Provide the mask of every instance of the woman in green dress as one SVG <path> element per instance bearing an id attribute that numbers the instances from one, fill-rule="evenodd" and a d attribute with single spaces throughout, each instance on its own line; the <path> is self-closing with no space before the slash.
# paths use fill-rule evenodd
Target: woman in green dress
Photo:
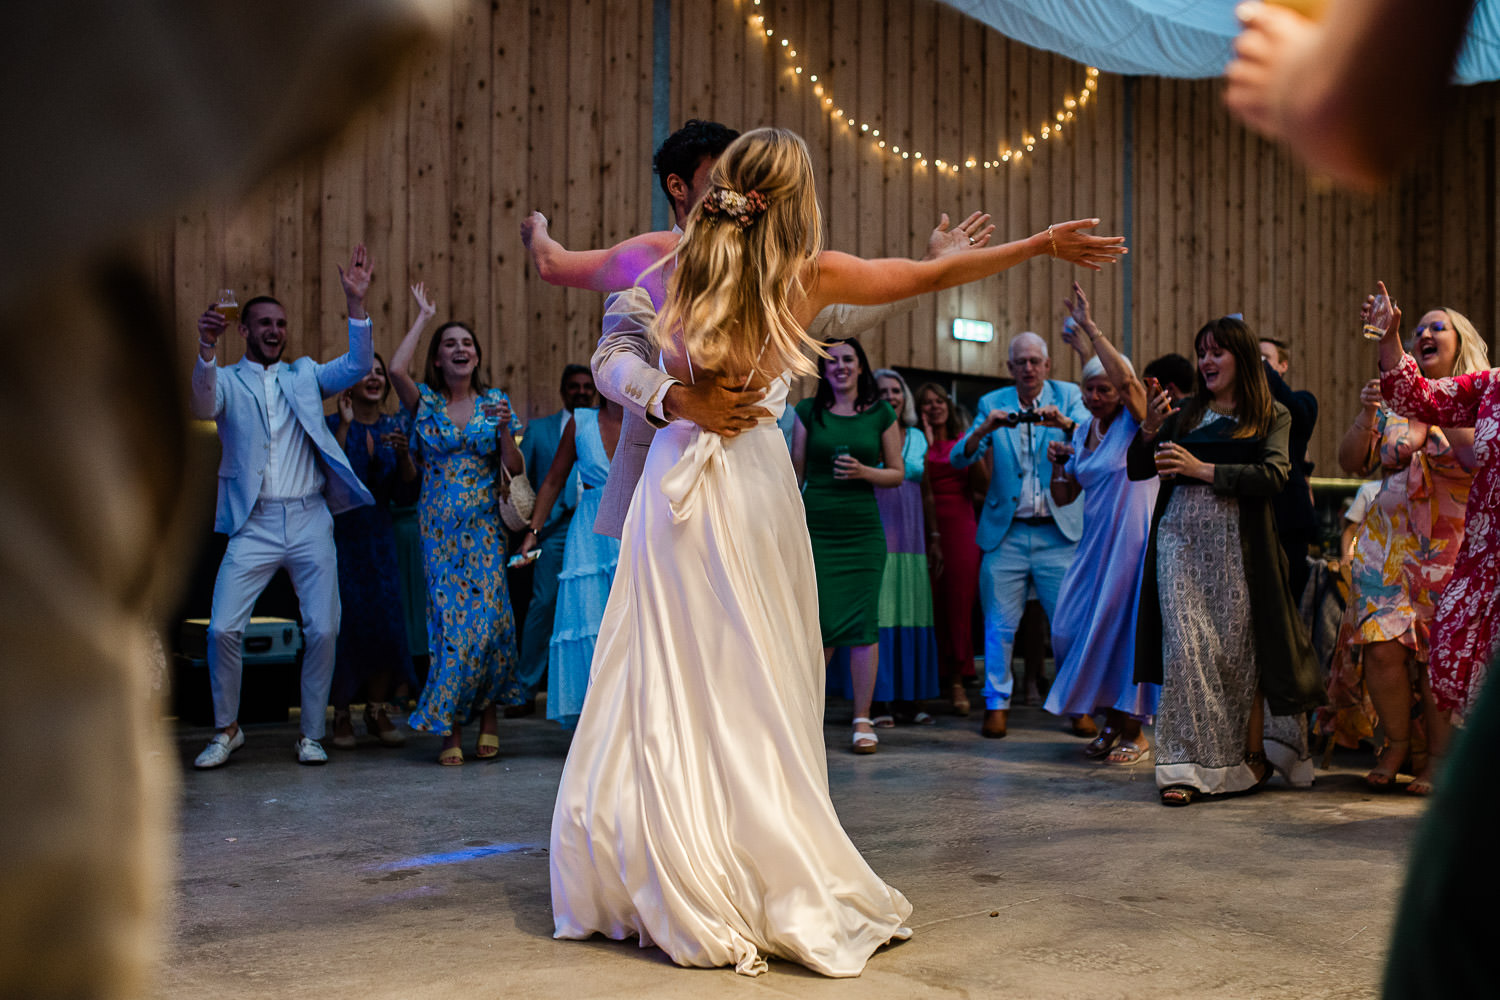
<path id="1" fill-rule="evenodd" d="M 815 396 L 798 403 L 793 434 L 793 461 L 801 484 L 818 586 L 820 623 L 826 663 L 837 647 L 848 647 L 854 706 L 853 751 L 866 754 L 875 752 L 879 743 L 869 716 L 878 666 L 878 602 L 887 555 L 884 529 L 875 500 L 874 487 L 895 488 L 903 482 L 902 432 L 893 409 L 881 399 L 876 381 L 859 341 L 851 338 L 829 342 Z"/>

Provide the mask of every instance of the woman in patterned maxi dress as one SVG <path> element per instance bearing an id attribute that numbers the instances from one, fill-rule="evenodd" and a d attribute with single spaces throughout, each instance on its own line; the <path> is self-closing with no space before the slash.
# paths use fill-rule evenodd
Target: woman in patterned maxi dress
<path id="1" fill-rule="evenodd" d="M 1399 335 L 1400 309 L 1393 310 L 1380 343 L 1382 392 L 1394 410 L 1410 418 L 1451 427 L 1473 427 L 1476 471 L 1466 510 L 1464 537 L 1449 585 L 1443 591 L 1437 609 L 1429 672 L 1433 695 L 1438 709 L 1461 721 L 1477 697 L 1496 646 L 1496 587 L 1500 578 L 1500 532 L 1495 519 L 1500 503 L 1500 466 L 1493 462 L 1500 440 L 1500 381 L 1490 369 L 1443 379 L 1424 378 L 1415 359 L 1405 351 Z"/>
<path id="2" fill-rule="evenodd" d="M 1360 529 L 1350 563 L 1351 594 L 1330 672 L 1326 725 L 1342 745 L 1355 747 L 1362 738 L 1374 742 L 1376 723 L 1384 734 L 1376 765 L 1364 778 L 1375 791 L 1394 787 L 1396 773 L 1410 754 L 1414 778 L 1407 791 L 1426 794 L 1437 758 L 1445 747 L 1449 725 L 1436 708 L 1429 681 L 1430 633 L 1439 597 L 1449 582 L 1462 543 L 1464 515 L 1473 476 L 1472 432 L 1461 428 L 1443 428 L 1409 420 L 1383 405 L 1378 378 L 1361 390 L 1362 408 L 1340 446 L 1339 459 L 1346 471 L 1363 476 L 1382 471 L 1379 490 Z M 1489 368 L 1486 347 L 1468 319 L 1451 310 L 1434 310 L 1424 315 L 1411 339 L 1419 365 L 1427 378 L 1441 378 Z"/>
<path id="3" fill-rule="evenodd" d="M 1270 779 L 1273 765 L 1296 784 L 1312 780 L 1304 739 L 1297 745 L 1294 725 L 1275 749 L 1265 740 L 1264 700 L 1276 716 L 1294 716 L 1322 702 L 1322 682 L 1288 584 L 1286 559 L 1277 541 L 1270 501 L 1284 487 L 1288 470 L 1289 413 L 1272 399 L 1261 366 L 1257 339 L 1242 321 L 1227 317 L 1209 323 L 1197 333 L 1198 389 L 1175 414 L 1165 393 L 1157 394 L 1129 451 L 1128 466 L 1131 479 L 1162 478 L 1143 574 L 1138 613 L 1136 681 L 1162 683 L 1156 729 L 1156 777 L 1163 805 L 1186 806 L 1199 796 L 1248 791 Z"/>
<path id="4" fill-rule="evenodd" d="M 517 660 L 514 620 L 507 591 L 505 540 L 496 497 L 500 465 L 517 474 L 525 466 L 514 438 L 521 428 L 503 391 L 486 389 L 479 372 L 480 350 L 470 329 L 453 321 L 435 331 L 428 351 L 423 384 L 418 385 L 408 372 L 422 329 L 435 310 L 420 284 L 413 289 L 422 312 L 391 359 L 390 378 L 404 406 L 413 414 L 412 437 L 424 469 L 419 505 L 428 596 L 428 631 L 432 660 L 426 685 L 409 721 L 412 728 L 440 733 L 445 737 L 439 764 L 462 765 L 461 727 L 479 715 L 481 728 L 475 755 L 483 760 L 497 756 L 496 706 L 525 700 L 515 672 Z"/>

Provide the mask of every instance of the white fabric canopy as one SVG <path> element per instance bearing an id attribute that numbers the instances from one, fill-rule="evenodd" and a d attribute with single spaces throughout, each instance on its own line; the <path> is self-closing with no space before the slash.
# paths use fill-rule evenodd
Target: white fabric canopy
<path id="1" fill-rule="evenodd" d="M 1239 28 L 1233 14 L 1237 0 L 943 0 L 951 6 L 983 22 L 1008 37 L 1115 73 L 1190 78 L 1219 76 L 1232 55 L 1230 45 Z M 1479 0 L 1456 71 L 1456 82 L 1468 84 L 1500 79 L 1500 0 Z"/>

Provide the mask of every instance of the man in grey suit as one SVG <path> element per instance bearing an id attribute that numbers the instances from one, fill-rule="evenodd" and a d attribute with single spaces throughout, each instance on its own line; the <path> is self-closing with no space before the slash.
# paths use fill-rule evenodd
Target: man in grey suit
<path id="1" fill-rule="evenodd" d="M 321 745 L 332 677 L 340 611 L 332 515 L 374 500 L 355 474 L 324 419 L 323 400 L 353 386 L 370 372 L 373 362 L 371 325 L 363 303 L 372 275 L 363 245 L 355 248 L 348 271 L 338 269 L 348 308 L 349 352 L 324 365 L 304 357 L 290 363 L 280 361 L 289 334 L 285 309 L 267 295 L 246 302 L 238 325 L 247 347 L 242 361 L 221 370 L 215 363 L 216 344 L 228 323 L 212 306 L 198 318 L 199 353 L 192 377 L 190 406 L 195 418 L 215 420 L 222 447 L 215 529 L 230 536 L 214 587 L 208 639 L 208 659 L 217 733 L 193 763 L 200 770 L 222 766 L 245 741 L 237 720 L 242 670 L 242 638 L 255 602 L 278 568 L 287 569 L 300 602 L 305 645 L 301 679 L 301 736 L 295 747 L 300 764 L 323 764 L 328 759 Z"/>
<path id="2" fill-rule="evenodd" d="M 534 714 L 536 692 L 547 665 L 565 543 L 578 495 L 578 477 L 575 469 L 541 529 L 538 539 L 539 556 L 533 567 L 531 593 L 521 634 L 519 679 L 526 689 L 530 700 L 520 705 L 508 706 L 503 710 L 507 719 Z M 573 411 L 579 407 L 594 408 L 597 398 L 590 368 L 580 364 L 567 364 L 562 374 L 560 390 L 564 405 L 559 411 L 533 420 L 528 424 L 520 448 L 532 481 L 539 484 L 551 467 L 565 427 Z"/>
<path id="3" fill-rule="evenodd" d="M 612 295 L 607 299 L 601 339 L 591 361 L 597 391 L 625 408 L 621 432 L 594 526 L 596 532 L 619 538 L 655 430 L 674 419 L 686 419 L 714 433 L 733 437 L 770 413 L 759 406 L 760 392 L 738 392 L 708 381 L 687 387 L 664 373 L 656 363 L 658 352 L 648 335 L 656 308 L 646 290 L 639 286 Z M 710 167 L 739 133 L 718 123 L 691 120 L 664 142 L 654 158 L 654 168 L 672 206 L 678 230 L 707 189 Z M 852 337 L 915 307 L 915 299 L 879 306 L 830 305 L 809 324 L 809 334 L 821 339 Z M 950 230 L 946 214 L 928 239 L 927 258 L 987 245 L 992 228 L 988 215 L 976 213 Z"/>

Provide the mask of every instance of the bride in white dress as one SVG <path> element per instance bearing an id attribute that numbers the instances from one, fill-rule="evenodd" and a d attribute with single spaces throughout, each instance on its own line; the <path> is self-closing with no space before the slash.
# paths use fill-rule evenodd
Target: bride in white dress
<path id="1" fill-rule="evenodd" d="M 813 371 L 805 325 L 828 302 L 874 304 L 974 280 L 1047 252 L 1093 269 L 1123 253 L 1122 240 L 1083 234 L 1097 219 L 1059 224 L 1029 239 L 932 261 L 866 260 L 819 250 L 821 229 L 806 146 L 790 131 L 760 128 L 737 139 L 714 166 L 710 191 L 688 219 L 656 330 L 666 371 L 685 382 L 706 378 L 765 388 L 768 417 L 744 434 L 726 439 L 679 420 L 656 433 L 624 527 L 619 563 L 594 655 L 589 690 L 561 780 L 552 823 L 550 864 L 555 931 L 558 938 L 637 937 L 683 966 L 732 966 L 748 976 L 765 972 L 767 955 L 790 959 L 828 976 L 857 976 L 880 945 L 909 936 L 910 903 L 872 871 L 843 831 L 830 799 L 822 725 L 824 671 L 811 547 L 790 456 L 775 421 L 786 404 L 789 373 Z"/>

